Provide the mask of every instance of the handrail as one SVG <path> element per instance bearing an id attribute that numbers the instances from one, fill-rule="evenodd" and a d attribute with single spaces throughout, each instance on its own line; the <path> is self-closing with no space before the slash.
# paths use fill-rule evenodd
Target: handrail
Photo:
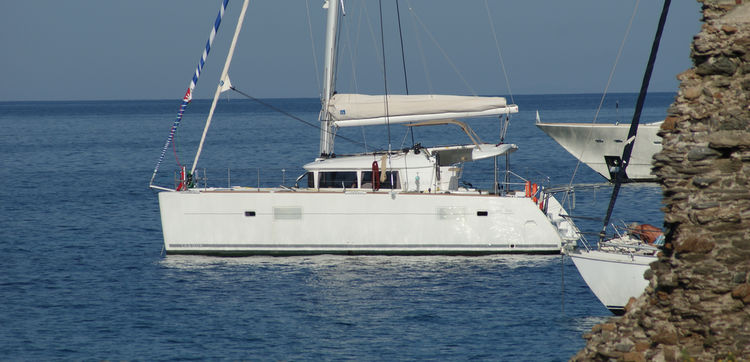
<path id="1" fill-rule="evenodd" d="M 653 246 L 645 244 L 634 244 L 620 243 L 609 241 L 605 241 L 601 243 L 605 246 L 610 247 L 629 249 L 642 250 L 654 251 L 658 251 L 659 249 Z"/>
<path id="2" fill-rule="evenodd" d="M 268 168 L 262 171 L 257 167 L 248 167 L 244 168 L 226 168 L 226 172 L 215 172 L 217 169 L 212 172 L 211 185 L 209 185 L 209 178 L 207 169 L 197 170 L 193 176 L 196 188 L 231 188 L 237 185 L 256 188 L 270 188 L 279 187 L 283 188 L 287 187 L 291 188 L 295 185 L 285 185 L 287 181 L 285 175 L 287 168 L 274 169 Z M 155 189 L 167 191 L 175 191 L 176 186 L 179 182 L 179 178 L 175 177 L 175 189 L 152 185 L 151 187 Z M 307 174 L 305 173 L 295 181 L 297 182 Z"/>
<path id="3" fill-rule="evenodd" d="M 558 186 L 547 187 L 547 191 L 551 193 L 574 191 L 577 189 L 595 189 L 603 187 L 610 187 L 613 185 L 607 182 L 601 183 L 595 183 L 577 184 Z M 602 220 L 604 218 L 599 218 Z"/>

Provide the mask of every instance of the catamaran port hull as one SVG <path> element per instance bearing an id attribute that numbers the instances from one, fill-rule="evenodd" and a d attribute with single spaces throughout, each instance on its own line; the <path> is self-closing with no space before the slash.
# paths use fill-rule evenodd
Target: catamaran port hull
<path id="1" fill-rule="evenodd" d="M 504 253 L 534 253 L 555 254 L 560 252 L 562 241 L 558 229 L 530 198 L 469 193 L 465 194 L 405 193 L 349 191 L 334 192 L 236 189 L 209 189 L 178 192 L 160 192 L 159 199 L 165 247 L 167 254 L 236 255 L 372 254 L 450 254 L 470 255 Z"/>

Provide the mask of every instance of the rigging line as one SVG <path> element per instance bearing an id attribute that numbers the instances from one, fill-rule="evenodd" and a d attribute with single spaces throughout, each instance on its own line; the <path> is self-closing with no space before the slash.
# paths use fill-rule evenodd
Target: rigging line
<path id="1" fill-rule="evenodd" d="M 630 127 L 627 139 L 629 140 L 625 145 L 622 156 L 620 168 L 616 174 L 614 186 L 605 218 L 601 232 L 599 242 L 603 241 L 605 234 L 616 200 L 621 184 L 626 174 L 625 171 L 628 165 L 636 137 L 641 114 L 651 77 L 659 47 L 671 0 L 665 0 L 663 6 L 656 32 L 652 45 L 651 51 L 643 78 L 632 121 Z"/>
<path id="2" fill-rule="evenodd" d="M 355 63 L 355 59 L 358 59 L 358 55 L 360 50 L 360 42 L 362 41 L 362 37 L 363 17 L 365 17 L 369 25 L 369 19 L 366 14 L 366 6 L 362 3 L 364 5 L 359 7 L 359 12 L 357 20 L 356 34 L 354 40 L 354 42 L 352 46 L 353 50 L 352 68 L 356 70 L 357 63 Z M 355 89 L 358 93 L 358 85 L 356 77 L 356 74 L 353 74 Z"/>
<path id="3" fill-rule="evenodd" d="M 639 7 L 640 0 L 637 0 L 633 9 L 630 20 L 626 29 L 624 36 L 622 40 L 614 63 L 608 78 L 607 82 L 592 123 L 596 123 L 598 116 L 603 105 L 604 100 L 608 92 L 608 88 L 610 87 L 615 71 L 623 50 L 626 41 L 629 36 L 637 11 Z"/>
<path id="4" fill-rule="evenodd" d="M 367 6 L 366 5 L 362 7 L 364 9 L 365 15 L 366 13 L 365 18 L 367 21 L 368 28 L 372 42 L 373 46 L 373 50 L 375 53 L 375 57 L 374 57 L 377 61 L 381 61 L 381 59 L 383 59 L 382 55 L 380 53 L 380 49 L 377 48 L 377 46 L 378 42 L 372 25 Z M 365 1 L 363 1 L 364 5 Z"/>
<path id="5" fill-rule="evenodd" d="M 287 116 L 302 123 L 318 130 L 320 130 L 320 126 L 307 121 L 275 106 L 262 100 L 252 96 L 244 92 L 239 90 L 232 86 L 230 89 L 245 97 L 269 108 L 277 112 Z M 333 132 L 327 132 L 332 135 L 357 145 L 363 146 L 364 144 L 344 136 L 337 135 Z"/>
<path id="6" fill-rule="evenodd" d="M 399 5 L 399 0 L 395 0 L 397 16 L 399 35 L 401 49 L 402 61 L 404 75 L 405 87 L 405 91 L 407 95 L 409 94 L 408 79 L 406 66 L 405 61 L 405 54 L 404 50 L 402 30 L 400 14 Z"/>
<path id="7" fill-rule="evenodd" d="M 379 5 L 380 27 L 382 58 L 383 69 L 384 91 L 384 98 L 385 116 L 387 129 L 388 139 L 388 152 L 391 153 L 391 134 L 389 118 L 388 97 L 388 93 L 387 72 L 384 39 L 383 12 L 382 11 L 382 0 L 379 0 Z"/>
<path id="8" fill-rule="evenodd" d="M 319 92 L 319 97 L 322 93 L 321 89 L 322 89 L 320 76 L 319 71 L 320 70 L 317 58 L 316 52 L 316 48 L 313 35 L 311 20 L 310 11 L 309 0 L 306 0 L 306 6 L 308 27 L 311 45 L 313 58 L 314 66 L 315 67 L 314 72 L 316 76 L 317 85 Z"/>
<path id="9" fill-rule="evenodd" d="M 356 66 L 355 58 L 353 50 L 357 47 L 352 45 L 353 43 L 351 39 L 349 28 L 346 29 L 348 30 L 344 32 L 346 43 L 345 43 L 348 55 L 352 73 L 351 77 L 352 81 L 352 85 L 356 93 L 358 92 L 358 88 Z M 360 19 L 357 20 L 357 30 L 356 28 L 357 36 L 355 39 L 358 39 L 359 30 L 361 18 L 362 13 L 360 8 Z"/>
<path id="10" fill-rule="evenodd" d="M 351 69 L 351 84 L 355 93 L 359 92 L 357 78 L 356 61 L 355 59 L 354 50 L 359 48 L 353 44 L 351 37 L 351 32 L 350 27 L 343 31 L 343 25 L 339 28 L 339 32 L 343 34 L 345 38 L 344 47 L 349 57 L 349 62 Z M 357 24 L 355 32 L 356 32 L 355 39 L 358 42 L 361 27 L 362 11 L 362 7 L 360 7 L 359 16 L 355 23 Z M 361 127 L 364 151 L 367 152 L 367 143 L 365 135 L 364 127 Z M 338 52 L 342 51 L 340 48 Z"/>
<path id="11" fill-rule="evenodd" d="M 409 129 L 413 128 L 415 127 L 408 127 L 408 128 L 404 134 L 404 136 L 399 147 L 402 149 L 403 149 L 406 142 L 406 140 L 407 136 L 411 133 Z M 413 137 L 413 132 L 412 135 L 412 147 L 414 146 Z"/>
<path id="12" fill-rule="evenodd" d="M 440 45 L 432 34 L 418 15 L 414 12 L 412 7 L 410 7 L 410 11 L 418 22 L 422 27 L 432 41 L 458 76 L 463 82 L 467 89 L 471 92 L 473 96 L 477 96 L 477 94 L 452 61 L 444 49 Z"/>
<path id="13" fill-rule="evenodd" d="M 366 153 L 368 152 L 367 147 L 367 142 L 366 135 L 365 131 L 364 126 L 362 126 L 360 127 L 361 131 L 364 144 L 363 142 L 363 144 L 364 152 Z"/>
<path id="14" fill-rule="evenodd" d="M 501 66 L 502 71 L 505 78 L 508 89 L 509 95 L 511 99 L 511 102 L 515 104 L 513 96 L 511 89 L 509 78 L 507 74 L 500 48 L 496 30 L 494 24 L 490 11 L 487 0 L 484 1 L 486 10 L 496 47 Z"/>
<path id="15" fill-rule="evenodd" d="M 349 56 L 349 60 L 351 68 L 351 76 L 352 84 L 355 94 L 359 92 L 357 79 L 356 62 L 356 58 L 354 54 L 354 49 L 359 49 L 352 40 L 350 28 L 347 28 L 347 31 L 344 31 L 346 42 L 346 46 L 347 52 Z M 361 30 L 362 18 L 363 11 L 361 6 L 360 8 L 358 18 L 356 21 L 356 34 L 354 38 L 358 44 L 359 39 L 359 35 Z M 367 152 L 367 141 L 365 133 L 364 127 L 360 127 L 362 135 L 363 142 L 364 152 Z"/>
<path id="16" fill-rule="evenodd" d="M 341 35 L 343 31 L 344 33 L 348 33 L 348 27 L 346 32 L 343 28 L 348 24 L 343 21 L 346 14 L 344 9 L 343 0 L 339 0 L 340 2 L 341 10 L 338 14 L 339 18 L 337 23 L 339 24 L 337 31 L 336 38 L 337 39 L 335 50 L 335 66 L 333 70 L 333 77 L 334 77 L 332 90 L 335 92 L 336 90 L 336 84 L 338 76 L 338 67 L 339 61 L 341 54 L 341 47 L 338 40 L 342 39 Z"/>
<path id="17" fill-rule="evenodd" d="M 639 6 L 640 0 L 636 0 L 630 19 L 616 56 L 615 61 L 611 70 L 601 98 L 593 119 L 592 124 L 596 123 L 601 109 L 614 75 L 618 63 L 623 51 L 627 39 L 631 30 Z M 578 161 L 570 179 L 569 186 L 573 184 L 575 178 L 578 170 L 582 162 L 581 159 L 586 148 L 584 148 L 578 158 Z M 590 138 L 593 131 L 593 125 L 588 133 L 586 139 Z M 564 204 L 568 195 L 565 194 L 561 203 Z"/>
<path id="18" fill-rule="evenodd" d="M 428 86 L 428 90 L 430 94 L 435 93 L 432 84 L 431 79 L 428 72 L 427 62 L 424 53 L 424 51 L 421 39 L 417 30 L 416 22 L 412 22 L 413 29 L 413 33 L 415 37 L 420 57 L 422 64 L 422 68 L 424 72 L 425 79 Z M 415 19 L 415 16 L 409 0 L 407 0 L 407 5 L 410 12 Z"/>
<path id="19" fill-rule="evenodd" d="M 360 7 L 358 18 L 356 22 L 357 26 L 356 28 L 355 43 L 352 42 L 350 34 L 350 31 L 345 32 L 348 47 L 348 51 L 350 58 L 350 62 L 352 70 L 352 83 L 356 94 L 359 92 L 357 79 L 356 64 L 354 52 L 354 49 L 359 49 L 358 45 L 360 37 L 362 21 L 363 11 L 364 6 Z M 361 129 L 362 137 L 364 148 L 364 152 L 367 153 L 367 140 L 364 125 L 359 129 Z"/>
<path id="20" fill-rule="evenodd" d="M 173 154 L 175 158 L 178 168 L 179 169 L 183 168 L 182 167 L 181 163 L 180 163 L 177 151 L 177 144 L 176 131 L 174 135 L 171 135 L 172 139 L 171 141 L 172 145 Z"/>
<path id="21" fill-rule="evenodd" d="M 334 49 L 335 54 L 334 55 L 333 69 L 331 89 L 328 91 L 332 92 L 331 97 L 336 91 L 336 85 L 338 74 L 338 69 L 340 50 L 341 48 L 338 43 L 338 39 L 341 39 L 341 34 L 344 24 L 342 20 L 344 15 L 343 11 L 339 11 L 337 15 L 338 17 L 337 22 L 338 26 L 337 27 L 335 36 L 336 42 Z M 343 0 L 331 0 L 334 1 L 342 1 L 343 6 Z"/>
<path id="22" fill-rule="evenodd" d="M 400 15 L 399 0 L 395 0 L 397 16 L 399 35 L 400 44 L 401 50 L 402 62 L 404 78 L 405 86 L 405 91 L 406 95 L 409 95 L 408 78 L 407 74 L 407 70 L 405 62 L 405 55 L 403 39 L 402 31 L 402 27 Z M 408 127 L 410 128 L 406 131 L 411 134 L 412 145 L 413 147 L 415 143 L 414 138 L 414 131 L 413 127 Z M 403 141 L 402 144 L 403 147 Z"/>
<path id="23" fill-rule="evenodd" d="M 215 20 L 205 47 L 188 88 L 184 96 L 176 118 L 171 128 L 168 136 L 159 158 L 156 164 L 150 180 L 149 185 L 151 186 L 168 149 L 171 143 L 173 148 L 175 157 L 177 164 L 181 167 L 179 160 L 177 157 L 176 147 L 174 144 L 174 137 L 187 105 L 192 101 L 192 93 L 196 85 L 211 48 L 212 43 L 218 31 L 229 0 L 223 0 L 220 7 L 219 12 Z"/>

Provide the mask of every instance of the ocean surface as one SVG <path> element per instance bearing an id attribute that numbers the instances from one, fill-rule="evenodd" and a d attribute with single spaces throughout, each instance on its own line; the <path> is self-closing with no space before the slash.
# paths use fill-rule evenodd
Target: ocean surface
<path id="1" fill-rule="evenodd" d="M 164 255 L 157 196 L 147 185 L 177 112 L 179 100 L 149 101 L 0 102 L 0 173 L 3 183 L 0 194 L 0 360 L 180 360 L 201 359 L 306 360 L 566 360 L 585 344 L 581 335 L 611 316 L 582 281 L 571 261 L 560 256 L 331 256 L 226 258 Z M 222 98 L 198 166 L 205 169 L 209 185 L 290 185 L 318 152 L 318 99 L 272 99 L 267 102 L 314 125 L 304 124 L 250 100 Z M 577 161 L 533 125 L 537 109 L 544 121 L 592 121 L 600 98 L 599 94 L 514 96 L 522 112 L 514 115 L 505 141 L 520 146 L 511 158 L 511 167 L 517 174 L 545 185 L 568 185 Z M 155 183 L 173 188 L 177 162 L 191 165 L 210 102 L 196 99 L 190 106 L 176 137 L 176 149 L 169 148 Z M 625 185 L 615 208 L 613 222 L 645 222 L 661 225 L 661 189 L 653 184 Z M 342 129 L 336 147 L 342 153 L 388 147 L 388 133 L 393 148 L 409 147 L 412 141 L 404 126 L 392 126 L 391 130 Z M 600 217 L 605 213 L 611 186 L 576 192 L 574 214 Z M 599 122 L 630 122 L 636 94 L 610 94 L 599 116 Z M 648 96 L 642 122 L 663 120 L 674 94 L 656 93 Z M 426 145 L 467 140 L 451 128 L 439 131 L 415 130 L 415 141 Z M 464 179 L 482 188 L 491 185 L 492 161 L 465 167 Z M 498 120 L 471 123 L 485 141 L 498 142 Z M 603 183 L 600 176 L 581 164 L 573 183 Z M 583 230 L 598 231 L 600 224 L 584 220 L 578 223 Z"/>

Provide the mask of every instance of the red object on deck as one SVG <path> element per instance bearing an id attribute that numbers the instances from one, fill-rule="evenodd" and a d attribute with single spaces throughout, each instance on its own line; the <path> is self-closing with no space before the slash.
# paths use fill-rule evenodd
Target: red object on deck
<path id="1" fill-rule="evenodd" d="M 657 238 L 663 234 L 662 230 L 655 226 L 648 224 L 641 224 L 636 226 L 630 230 L 631 234 L 640 237 L 641 240 L 650 244 L 652 244 Z"/>
<path id="2" fill-rule="evenodd" d="M 378 191 L 380 187 L 380 180 L 379 169 L 377 161 L 373 161 L 372 166 L 372 186 L 374 191 Z"/>
<path id="3" fill-rule="evenodd" d="M 531 185 L 530 181 L 526 181 L 525 184 L 525 197 L 531 197 Z"/>

